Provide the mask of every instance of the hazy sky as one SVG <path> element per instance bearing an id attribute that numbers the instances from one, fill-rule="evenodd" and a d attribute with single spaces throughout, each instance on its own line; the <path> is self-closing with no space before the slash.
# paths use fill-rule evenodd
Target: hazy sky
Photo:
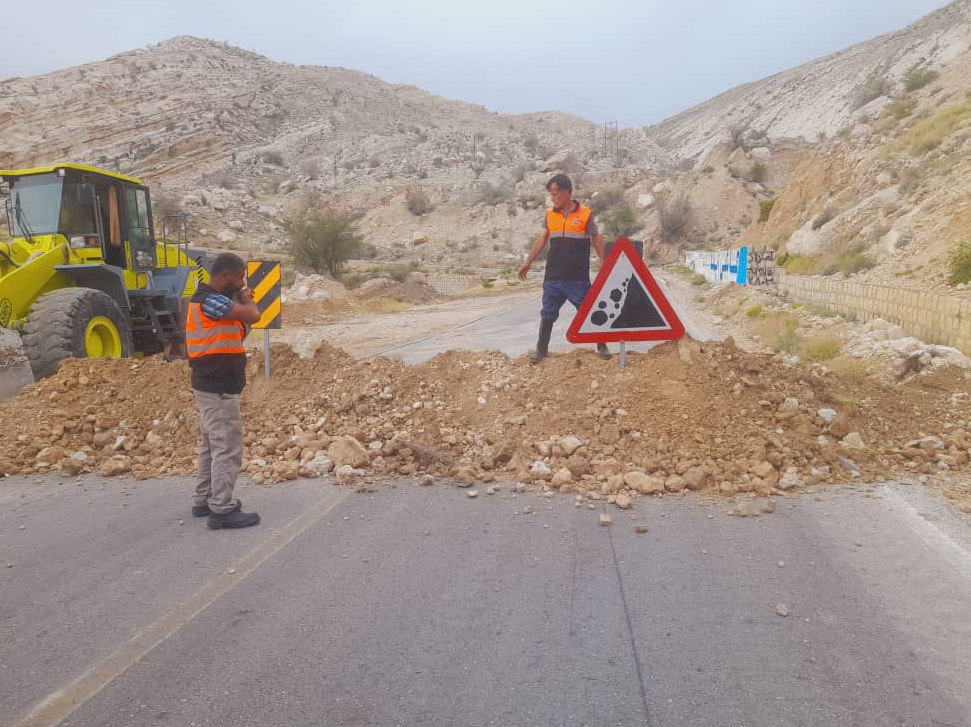
<path id="1" fill-rule="evenodd" d="M 621 0 L 540 2 L 536 0 L 490 0 L 486 2 L 437 2 L 433 0 L 258 0 L 0 0 L 0 19 L 4 49 L 0 57 L 0 78 L 33 75 L 94 60 L 184 33 L 224 41 L 286 62 L 346 67 L 365 71 L 391 82 L 411 84 L 446 97 L 483 104 L 493 110 L 511 113 L 557 109 L 599 122 L 616 119 L 628 126 L 653 123 L 739 84 L 758 79 L 906 25 L 946 3 L 941 0 Z"/>

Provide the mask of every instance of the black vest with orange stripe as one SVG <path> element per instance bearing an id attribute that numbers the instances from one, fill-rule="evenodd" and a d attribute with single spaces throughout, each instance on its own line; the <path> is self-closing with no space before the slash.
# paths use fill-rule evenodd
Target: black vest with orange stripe
<path id="1" fill-rule="evenodd" d="M 588 230 L 588 225 L 592 216 L 591 209 L 578 203 L 577 208 L 565 215 L 555 209 L 547 209 L 546 228 L 549 233 L 549 243 L 550 247 L 546 269 L 545 281 L 584 281 L 589 283 L 589 268 L 592 237 Z"/>
<path id="2" fill-rule="evenodd" d="M 234 395 L 242 392 L 246 382 L 245 376 L 246 358 L 243 343 L 246 333 L 245 327 L 241 322 L 214 320 L 203 314 L 202 305 L 208 295 L 219 292 L 207 285 L 201 283 L 188 306 L 185 325 L 186 347 L 191 370 L 192 388 L 202 392 Z"/>

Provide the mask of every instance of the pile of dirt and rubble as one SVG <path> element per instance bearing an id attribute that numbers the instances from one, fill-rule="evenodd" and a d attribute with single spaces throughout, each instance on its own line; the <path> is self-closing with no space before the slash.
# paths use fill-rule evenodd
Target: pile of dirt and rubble
<path id="1" fill-rule="evenodd" d="M 246 472 L 257 482 L 268 483 L 324 474 L 336 468 L 338 482 L 383 475 L 430 475 L 463 483 L 509 481 L 604 497 L 624 508 L 637 496 L 700 490 L 731 495 L 741 491 L 769 495 L 819 482 L 872 481 L 901 473 L 930 475 L 968 468 L 971 412 L 965 371 L 945 368 L 894 386 L 851 374 L 825 374 L 738 349 L 730 339 L 722 343 L 671 342 L 631 359 L 627 372 L 587 351 L 554 356 L 537 366 L 496 353 L 447 352 L 418 367 L 386 359 L 360 361 L 324 344 L 312 359 L 300 359 L 282 344 L 272 348 L 272 380 L 261 379 L 259 356 L 251 358 L 251 383 L 243 397 Z M 145 477 L 193 471 L 198 426 L 184 361 L 67 360 L 58 374 L 29 388 L 14 400 L 0 404 L 0 427 L 9 443 L 0 457 L 0 473 L 95 472 Z"/>
<path id="2" fill-rule="evenodd" d="M 373 278 L 362 283 L 353 293 L 360 299 L 391 298 L 412 304 L 418 304 L 436 302 L 445 298 L 429 285 L 422 273 L 412 273 L 404 280 L 400 282 L 394 279 L 385 277 Z"/>

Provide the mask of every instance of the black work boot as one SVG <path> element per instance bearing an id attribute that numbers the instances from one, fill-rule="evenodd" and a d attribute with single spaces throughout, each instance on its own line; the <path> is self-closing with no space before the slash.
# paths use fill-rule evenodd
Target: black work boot
<path id="1" fill-rule="evenodd" d="M 218 529 L 228 529 L 243 528 L 255 525 L 260 522 L 260 517 L 256 512 L 248 513 L 244 513 L 237 509 L 228 513 L 224 514 L 211 513 L 208 520 L 208 528 L 213 530 Z"/>
<path id="2" fill-rule="evenodd" d="M 554 321 L 548 321 L 542 318 L 541 321 L 536 349 L 529 355 L 529 360 L 533 363 L 537 363 L 548 355 L 548 347 L 553 327 Z"/>
<path id="3" fill-rule="evenodd" d="M 612 356 L 609 349 L 605 343 L 598 343 L 596 346 L 597 353 L 601 358 L 608 359 Z"/>
<path id="4" fill-rule="evenodd" d="M 204 517 L 212 514 L 212 513 L 207 504 L 200 506 L 192 506 L 192 517 Z M 237 511 L 241 509 L 241 501 L 237 500 L 233 508 Z"/>

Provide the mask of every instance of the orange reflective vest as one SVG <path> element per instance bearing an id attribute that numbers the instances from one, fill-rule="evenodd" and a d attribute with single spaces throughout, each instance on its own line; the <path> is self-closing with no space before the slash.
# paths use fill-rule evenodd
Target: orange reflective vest
<path id="1" fill-rule="evenodd" d="M 202 313 L 202 303 L 190 302 L 188 306 L 185 331 L 187 354 L 190 360 L 217 354 L 245 354 L 243 343 L 245 336 L 245 327 L 241 322 L 231 321 L 213 320 Z"/>
<path id="2" fill-rule="evenodd" d="M 546 226 L 551 240 L 559 238 L 584 240 L 591 237 L 587 230 L 588 223 L 592 215 L 591 209 L 581 204 L 577 204 L 576 209 L 564 216 L 560 211 L 552 208 L 547 209 Z"/>
<path id="3" fill-rule="evenodd" d="M 592 215 L 591 209 L 577 202 L 576 208 L 564 215 L 555 209 L 548 209 L 546 213 L 546 230 L 548 231 L 550 248 L 546 268 L 545 281 L 585 281 L 589 284 L 589 265 L 592 237 L 590 226 Z"/>

